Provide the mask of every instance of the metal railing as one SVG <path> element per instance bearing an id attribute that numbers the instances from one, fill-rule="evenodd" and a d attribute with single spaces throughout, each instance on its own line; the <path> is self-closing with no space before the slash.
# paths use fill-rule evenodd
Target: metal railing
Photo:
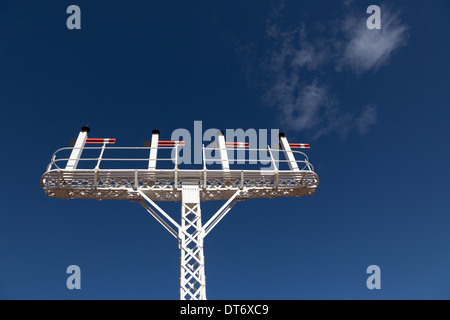
<path id="1" fill-rule="evenodd" d="M 81 162 L 94 161 L 96 162 L 92 169 L 74 169 L 77 170 L 119 170 L 123 171 L 132 170 L 136 170 L 136 168 L 122 169 L 124 168 L 108 169 L 104 169 L 100 168 L 102 162 L 118 161 L 123 162 L 149 162 L 149 157 L 143 158 L 120 158 L 104 157 L 105 151 L 112 150 L 150 150 L 154 149 L 163 150 L 171 150 L 172 156 L 169 158 L 157 158 L 156 162 L 172 162 L 174 166 L 168 170 L 185 170 L 179 168 L 179 151 L 187 146 L 179 146 L 177 144 L 174 146 L 143 147 L 107 147 L 104 145 L 100 147 L 86 147 L 82 148 L 68 147 L 60 148 L 53 153 L 51 160 L 47 167 L 46 172 L 53 170 L 66 170 L 61 163 L 67 163 L 71 158 L 58 158 L 58 154 L 64 151 L 77 149 L 88 150 L 100 150 L 99 156 L 87 158 L 80 157 L 77 161 Z M 216 165 L 223 165 L 225 160 L 220 158 L 208 158 L 206 155 L 207 152 L 220 152 L 220 150 L 233 151 L 237 150 L 237 155 L 247 152 L 255 154 L 260 156 L 264 154 L 267 159 L 255 159 L 234 157 L 226 159 L 230 165 L 230 171 L 235 170 L 231 167 L 237 164 L 244 165 L 254 162 L 266 165 L 270 163 L 270 168 L 265 167 L 258 170 L 280 171 L 291 171 L 280 169 L 280 164 L 293 162 L 290 160 L 284 159 L 280 159 L 280 154 L 284 154 L 284 150 L 270 148 L 269 146 L 265 149 L 230 147 L 223 149 L 216 147 L 213 148 L 202 145 L 202 166 L 203 170 L 210 170 L 207 166 Z M 301 156 L 303 159 L 295 159 L 295 162 L 298 166 L 299 170 L 304 171 L 309 171 L 314 172 L 314 167 L 309 161 L 308 156 L 303 152 L 291 150 L 292 154 L 297 157 Z M 154 169 L 157 170 L 166 170 L 168 169 Z M 183 164 L 187 166 L 190 164 Z M 236 169 L 239 171 L 242 169 Z"/>
<path id="2" fill-rule="evenodd" d="M 58 158 L 61 153 L 77 149 L 73 147 L 61 148 L 54 152 L 46 171 L 41 178 L 41 185 L 50 197 L 70 198 L 121 199 L 135 200 L 139 198 L 136 192 L 142 189 L 157 200 L 164 201 L 179 201 L 181 188 L 186 183 L 198 183 L 201 190 L 202 201 L 227 199 L 231 193 L 239 189 L 247 191 L 241 197 L 254 198 L 282 196 L 301 196 L 313 193 L 319 182 L 318 176 L 305 153 L 298 151 L 291 151 L 294 155 L 301 156 L 301 160 L 278 159 L 283 150 L 273 149 L 246 149 L 247 152 L 261 152 L 269 161 L 270 167 L 249 170 L 247 165 L 239 169 L 233 166 L 233 161 L 249 161 L 253 159 L 238 156 L 227 159 L 232 164 L 226 168 L 219 166 L 226 160 L 209 156 L 209 152 L 215 151 L 221 154 L 221 148 L 202 148 L 202 156 L 201 167 L 184 169 L 179 167 L 178 160 L 179 146 L 156 147 L 86 147 L 82 150 L 99 151 L 98 156 L 82 158 L 83 154 L 76 161 L 82 162 L 91 161 L 93 166 L 80 166 L 89 168 L 65 169 L 66 163 L 74 158 Z M 169 163 L 165 168 L 157 168 L 153 163 L 150 167 L 150 154 L 151 149 L 166 150 L 173 150 L 171 156 L 157 159 L 162 162 Z M 150 153 L 145 158 L 138 157 L 134 158 L 108 157 L 108 152 L 116 150 L 139 150 Z M 113 161 L 119 161 L 117 168 L 101 168 L 102 164 Z M 149 162 L 145 168 L 139 169 L 135 162 Z M 290 162 L 289 169 L 280 169 L 280 164 Z M 130 162 L 130 168 L 122 168 L 125 162 Z M 232 151 L 239 148 L 230 147 L 225 150 Z M 300 165 L 293 170 L 293 162 Z"/>

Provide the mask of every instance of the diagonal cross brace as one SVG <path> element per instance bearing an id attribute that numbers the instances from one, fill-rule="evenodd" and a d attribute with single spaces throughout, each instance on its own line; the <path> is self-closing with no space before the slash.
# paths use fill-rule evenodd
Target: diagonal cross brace
<path id="1" fill-rule="evenodd" d="M 169 231 L 174 237 L 178 239 L 178 234 L 181 228 L 179 224 L 173 220 L 173 219 L 142 191 L 138 189 L 138 192 L 146 201 L 169 221 L 173 226 L 173 227 L 168 223 L 154 210 L 147 204 L 143 201 L 138 201 L 156 220 L 162 224 L 165 229 Z M 229 200 L 214 214 L 202 228 L 206 236 L 231 209 L 235 205 L 238 200 L 239 202 L 238 196 L 243 190 L 237 190 Z"/>
<path id="2" fill-rule="evenodd" d="M 180 299 L 201 300 L 206 300 L 206 289 L 205 266 L 203 250 L 203 242 L 205 237 L 220 221 L 231 209 L 238 200 L 242 190 L 237 190 L 223 206 L 210 218 L 206 224 L 202 226 L 201 218 L 200 197 L 199 185 L 195 182 L 182 186 L 182 212 L 180 225 L 176 222 L 149 197 L 142 190 L 137 190 L 141 197 L 148 202 L 148 204 L 141 200 L 140 204 L 178 240 L 180 252 Z"/>
<path id="3" fill-rule="evenodd" d="M 170 222 L 171 222 L 176 229 L 179 230 L 181 229 L 180 225 L 176 222 L 163 210 L 152 200 L 143 192 L 140 190 L 136 191 L 154 208 L 160 213 Z M 158 214 L 142 201 L 140 201 L 141 205 L 143 205 L 146 210 L 158 221 L 173 235 L 177 238 L 178 238 L 177 234 Z"/>
<path id="4" fill-rule="evenodd" d="M 231 209 L 238 200 L 238 196 L 241 192 L 241 190 L 237 190 L 229 200 L 215 213 L 203 227 L 204 233 L 205 231 L 205 237 L 218 223 Z"/>
<path id="5" fill-rule="evenodd" d="M 178 238 L 178 233 L 165 221 L 152 209 L 145 203 L 143 201 L 139 201 L 139 202 L 155 219 L 159 222 L 176 238 Z"/>

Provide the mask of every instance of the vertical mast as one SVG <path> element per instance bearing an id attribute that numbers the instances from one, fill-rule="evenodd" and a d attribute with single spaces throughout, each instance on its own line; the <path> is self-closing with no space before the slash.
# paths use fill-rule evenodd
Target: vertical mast
<path id="1" fill-rule="evenodd" d="M 48 196 L 66 199 L 70 198 L 109 199 L 124 199 L 138 202 L 173 236 L 178 240 L 180 252 L 180 300 L 206 300 L 206 288 L 204 246 L 204 239 L 238 201 L 250 198 L 273 198 L 279 196 L 301 196 L 314 193 L 318 183 L 318 178 L 307 158 L 300 162 L 305 164 L 305 168 L 300 171 L 291 148 L 309 148 L 309 144 L 299 143 L 289 143 L 284 134 L 280 133 L 280 147 L 289 166 L 289 170 L 280 170 L 269 146 L 267 150 L 255 149 L 260 151 L 269 152 L 274 170 L 237 170 L 229 167 L 235 161 L 234 156 L 229 159 L 227 147 L 231 149 L 248 147 L 250 143 L 240 142 L 226 142 L 223 132 L 219 131 L 214 146 L 206 149 L 212 149 L 220 155 L 221 170 L 208 170 L 205 150 L 203 146 L 203 168 L 199 170 L 180 170 L 177 165 L 178 155 L 178 147 L 186 145 L 184 141 L 159 141 L 159 130 L 153 130 L 151 143 L 144 142 L 144 147 L 151 146 L 148 158 L 140 159 L 130 159 L 102 158 L 107 143 L 115 143 L 115 139 L 105 138 L 88 138 L 89 127 L 82 127 L 71 153 L 65 169 L 69 171 L 51 169 L 56 161 L 65 159 L 56 159 L 56 152 L 40 182 Z M 103 143 L 95 168 L 90 169 L 76 170 L 86 143 Z M 126 170 L 102 169 L 100 165 L 102 159 L 118 161 L 148 161 L 148 170 L 135 168 Z M 200 200 L 226 200 L 222 207 L 202 225 Z M 177 222 L 154 202 L 156 201 L 181 201 L 181 223 Z M 173 160 L 174 169 L 156 169 L 159 145 L 165 149 L 172 147 L 172 158 L 159 160 Z M 113 149 L 136 149 L 127 147 Z"/>
<path id="2" fill-rule="evenodd" d="M 181 253 L 180 274 L 180 300 L 206 300 L 206 290 L 203 247 L 204 235 L 204 229 L 202 228 L 200 202 L 200 192 L 198 182 L 188 183 L 184 182 L 182 188 L 182 208 L 181 227 L 179 231 L 179 244 Z"/>
<path id="3" fill-rule="evenodd" d="M 83 150 L 84 146 L 86 142 L 87 136 L 90 130 L 88 126 L 83 126 L 78 136 L 66 166 L 65 169 L 68 170 L 72 170 L 76 169 Z"/>
<path id="4" fill-rule="evenodd" d="M 228 156 L 225 140 L 225 137 L 222 131 L 219 131 L 217 135 L 219 150 L 220 155 L 221 159 L 222 170 L 226 172 L 230 172 Z"/>
<path id="5" fill-rule="evenodd" d="M 297 162 L 286 137 L 284 133 L 280 133 L 280 143 L 281 147 L 284 152 L 285 156 L 288 161 L 289 166 L 290 170 L 295 171 L 299 171 L 298 165 Z"/>
<path id="6" fill-rule="evenodd" d="M 158 148 L 159 136 L 160 132 L 156 129 L 152 131 L 151 147 L 150 151 L 148 167 L 149 170 L 155 170 L 156 168 L 157 152 Z"/>

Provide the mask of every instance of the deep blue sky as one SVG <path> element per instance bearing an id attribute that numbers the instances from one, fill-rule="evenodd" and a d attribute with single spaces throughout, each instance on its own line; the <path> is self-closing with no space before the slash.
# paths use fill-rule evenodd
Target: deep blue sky
<path id="1" fill-rule="evenodd" d="M 75 138 L 81 126 L 89 122 L 92 137 L 116 137 L 118 146 L 141 146 L 156 126 L 161 132 L 161 139 L 169 139 L 172 131 L 179 128 L 193 129 L 193 121 L 201 120 L 206 128 L 276 128 L 285 131 L 291 142 L 311 143 L 308 154 L 321 180 L 314 197 L 249 200 L 238 203 L 208 236 L 205 245 L 208 299 L 450 299 L 449 131 L 450 38 L 449 3 L 445 1 L 343 1 L 212 1 L 0 1 L 0 105 L 2 112 L 2 172 L 0 223 L 0 299 L 179 299 L 179 253 L 176 240 L 137 204 L 123 201 L 65 200 L 46 197 L 38 182 L 53 152 Z M 366 8 L 373 3 L 381 6 L 382 31 L 366 29 Z M 82 289 L 74 292 L 66 288 L 66 267 L 73 264 L 80 265 Z M 81 7 L 81 30 L 66 29 L 66 8 L 73 3 Z M 366 289 L 366 268 L 373 263 L 381 267 L 381 290 Z M 222 204 L 214 202 L 203 205 L 205 215 L 212 212 Z M 161 204 L 166 209 L 179 216 L 179 204 Z"/>

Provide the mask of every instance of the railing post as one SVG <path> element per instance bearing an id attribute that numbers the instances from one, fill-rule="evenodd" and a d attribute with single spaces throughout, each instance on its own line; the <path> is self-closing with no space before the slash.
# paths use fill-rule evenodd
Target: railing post
<path id="1" fill-rule="evenodd" d="M 174 187 L 177 188 L 178 186 L 178 141 L 175 141 L 175 159 L 174 176 Z"/>
<path id="2" fill-rule="evenodd" d="M 52 170 L 51 169 L 54 164 L 56 166 L 55 162 L 56 156 L 56 154 L 53 154 L 51 161 L 47 167 L 46 171 Z"/>
<path id="3" fill-rule="evenodd" d="M 277 189 L 278 187 L 278 168 L 276 164 L 273 156 L 272 153 L 270 146 L 267 146 L 269 154 L 271 159 L 272 165 L 274 168 L 275 174 L 274 181 L 274 185 Z"/>
<path id="4" fill-rule="evenodd" d="M 135 170 L 134 181 L 134 188 L 132 189 L 137 190 L 138 186 L 138 170 Z"/>
<path id="5" fill-rule="evenodd" d="M 58 169 L 58 173 L 57 184 L 60 189 L 61 187 L 62 174 L 60 169 Z"/>
<path id="6" fill-rule="evenodd" d="M 98 169 L 96 169 L 98 168 L 94 169 L 94 188 L 97 188 L 98 186 Z"/>
<path id="7" fill-rule="evenodd" d="M 206 162 L 205 147 L 203 143 L 202 145 L 202 154 L 203 166 L 203 170 L 206 170 Z"/>
<path id="8" fill-rule="evenodd" d="M 267 146 L 268 150 L 271 160 L 273 168 L 276 171 L 278 171 L 278 167 L 275 162 L 274 158 L 272 154 L 272 150 L 271 150 L 270 146 Z"/>
<path id="9" fill-rule="evenodd" d="M 102 148 L 101 146 L 101 151 L 99 157 L 98 156 L 97 166 L 96 164 L 95 169 L 99 169 L 100 164 L 103 156 L 104 151 L 106 147 L 107 142 L 104 142 Z"/>

